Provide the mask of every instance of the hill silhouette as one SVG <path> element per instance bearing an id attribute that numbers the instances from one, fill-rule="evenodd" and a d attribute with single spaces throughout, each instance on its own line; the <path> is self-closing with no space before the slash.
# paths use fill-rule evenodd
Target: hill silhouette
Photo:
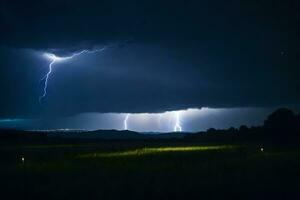
<path id="1" fill-rule="evenodd" d="M 238 128 L 232 127 L 228 129 L 218 129 L 211 128 L 206 131 L 191 135 L 187 135 L 187 138 L 192 139 L 196 139 L 204 141 L 224 141 L 228 142 L 251 141 L 259 141 L 284 142 L 300 142 L 300 114 L 296 115 L 292 110 L 285 108 L 280 108 L 275 111 L 269 115 L 262 126 L 250 127 L 245 126 L 247 125 L 242 125 Z"/>
<path id="2" fill-rule="evenodd" d="M 300 115 L 295 114 L 292 110 L 285 108 L 280 108 L 269 115 L 264 122 L 262 126 L 248 127 L 246 125 L 242 125 L 238 128 L 220 129 L 211 128 L 206 131 L 202 131 L 194 134 L 181 132 L 159 133 L 142 133 L 126 130 L 97 130 L 93 131 L 73 130 L 28 131 L 20 130 L 0 130 L 0 143 L 27 143 L 34 142 L 41 143 L 50 142 L 83 141 L 106 140 L 133 140 L 156 139 L 180 139 L 193 140 L 207 142 L 220 142 L 261 141 L 259 140 L 277 142 L 295 142 L 300 141 Z"/>

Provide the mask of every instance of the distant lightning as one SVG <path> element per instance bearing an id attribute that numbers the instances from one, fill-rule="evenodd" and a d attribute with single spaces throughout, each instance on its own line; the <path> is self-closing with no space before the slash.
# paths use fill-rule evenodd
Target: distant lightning
<path id="1" fill-rule="evenodd" d="M 175 118 L 176 122 L 175 120 L 174 132 L 181 132 L 182 130 L 182 128 L 180 122 L 180 111 L 176 111 L 175 114 Z"/>
<path id="2" fill-rule="evenodd" d="M 161 122 L 162 116 L 164 114 L 160 113 L 158 116 L 158 126 L 160 127 L 161 126 Z"/>
<path id="3" fill-rule="evenodd" d="M 124 120 L 124 130 L 128 130 L 128 120 L 130 116 L 130 114 L 126 114 L 126 116 Z"/>
<path id="4" fill-rule="evenodd" d="M 55 63 L 64 61 L 69 60 L 73 58 L 82 54 L 87 54 L 99 52 L 103 51 L 107 48 L 106 47 L 102 47 L 104 48 L 93 50 L 83 50 L 79 52 L 75 53 L 70 56 L 64 57 L 56 56 L 55 54 L 51 53 L 44 53 L 44 56 L 50 60 L 48 72 L 46 74 L 41 80 L 42 81 L 44 80 L 43 94 L 39 97 L 39 102 L 40 102 L 46 97 L 47 93 L 48 84 L 49 78 L 52 72 L 52 68 Z"/>

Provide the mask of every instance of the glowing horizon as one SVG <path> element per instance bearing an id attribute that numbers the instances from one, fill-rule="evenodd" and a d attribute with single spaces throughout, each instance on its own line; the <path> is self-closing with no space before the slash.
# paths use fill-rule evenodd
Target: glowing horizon
<path id="1" fill-rule="evenodd" d="M 252 108 L 205 108 L 195 109 L 178 110 L 174 111 L 168 111 L 160 113 L 82 113 L 67 117 L 51 119 L 37 118 L 17 119 L 7 118 L 0 119 L 0 125 L 3 127 L 7 127 L 18 128 L 28 130 L 88 130 L 86 131 L 93 130 L 127 130 L 139 132 L 159 132 L 163 133 L 170 132 L 194 132 L 207 130 L 209 128 L 214 128 L 219 129 L 233 127 L 237 128 L 242 125 L 255 126 L 262 124 L 267 115 L 271 113 L 272 109 Z M 247 116 L 251 111 L 254 116 L 250 121 L 243 120 L 243 116 Z M 238 116 L 234 118 L 233 116 Z"/>

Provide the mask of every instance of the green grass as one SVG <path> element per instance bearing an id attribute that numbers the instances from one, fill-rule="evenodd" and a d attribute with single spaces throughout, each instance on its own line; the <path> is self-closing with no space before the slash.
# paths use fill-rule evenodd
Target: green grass
<path id="1" fill-rule="evenodd" d="M 260 151 L 260 145 L 219 145 L 197 144 L 178 142 L 135 142 L 126 141 L 122 142 L 105 142 L 97 144 L 37 145 L 0 148 L 0 156 L 1 160 L 0 171 L 2 194 L 9 195 L 9 199 L 23 199 L 25 195 L 29 199 L 158 199 L 169 199 L 180 198 L 187 199 L 193 197 L 199 199 L 224 199 L 228 198 L 249 199 L 290 199 L 298 194 L 300 171 L 300 147 L 290 148 L 264 145 L 264 152 Z M 23 155 L 25 162 L 20 162 Z"/>
<path id="2" fill-rule="evenodd" d="M 79 155 L 78 157 L 80 158 L 101 157 L 113 157 L 140 156 L 152 154 L 167 153 L 185 152 L 202 151 L 220 150 L 224 149 L 237 148 L 237 146 L 223 145 L 220 145 L 216 146 L 180 146 L 160 147 L 149 147 L 141 148 L 133 150 L 126 150 L 114 152 L 97 152 Z"/>

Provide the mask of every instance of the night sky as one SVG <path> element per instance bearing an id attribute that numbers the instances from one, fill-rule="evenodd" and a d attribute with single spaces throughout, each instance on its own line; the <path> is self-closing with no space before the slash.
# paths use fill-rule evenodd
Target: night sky
<path id="1" fill-rule="evenodd" d="M 84 0 L 35 0 L 20 1 L 14 0 L 0 0 L 0 127 L 9 127 L 29 129 L 50 129 L 61 128 L 84 129 L 124 129 L 123 125 L 126 113 L 130 113 L 129 130 L 172 132 L 178 112 L 183 131 L 194 131 L 206 129 L 210 127 L 223 128 L 244 124 L 255 125 L 262 123 L 264 118 L 276 108 L 284 106 L 299 110 L 300 91 L 300 55 L 299 51 L 300 39 L 300 3 L 296 0 L 232 0 L 224 1 L 218 0 L 200 1 L 186 0 L 158 1 Z M 39 102 L 45 82 L 43 78 L 47 73 L 52 60 L 44 54 L 53 54 L 59 58 L 66 58 L 84 50 L 88 51 L 69 59 L 55 62 L 48 80 L 47 95 Z"/>

